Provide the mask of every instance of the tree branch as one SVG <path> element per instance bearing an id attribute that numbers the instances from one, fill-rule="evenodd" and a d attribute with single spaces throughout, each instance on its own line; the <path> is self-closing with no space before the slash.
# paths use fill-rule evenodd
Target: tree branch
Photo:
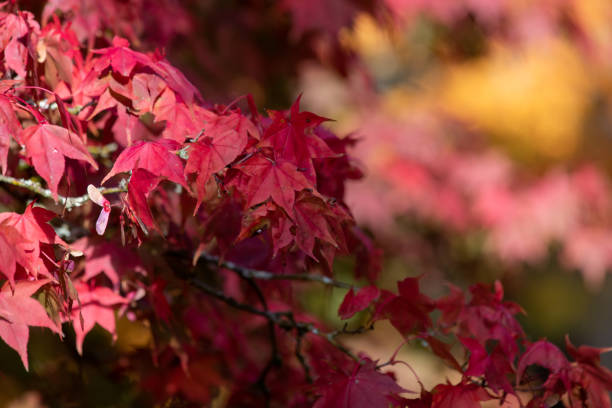
<path id="1" fill-rule="evenodd" d="M 306 381 L 309 383 L 313 383 L 313 379 L 311 374 L 311 370 L 302 352 L 302 347 L 303 333 L 298 333 L 296 340 L 296 345 L 294 354 L 300 363 L 304 371 Z"/>
<path id="2" fill-rule="evenodd" d="M 272 368 L 281 366 L 282 362 L 281 357 L 279 354 L 275 331 L 275 325 L 273 321 L 268 320 L 268 324 L 269 336 L 271 344 L 271 355 L 265 367 L 262 371 L 256 383 L 263 391 L 266 398 L 266 406 L 269 406 L 270 402 L 270 392 L 266 384 L 266 378 Z M 242 277 L 255 292 L 264 310 L 264 312 L 269 313 L 268 305 L 265 296 L 254 279 Z"/>
<path id="3" fill-rule="evenodd" d="M 190 281 L 196 288 L 217 299 L 222 301 L 232 307 L 249 313 L 261 316 L 276 323 L 278 319 L 277 312 L 271 312 L 258 309 L 246 304 L 241 303 L 233 298 L 226 295 L 222 292 L 197 279 L 193 278 Z"/>
<path id="4" fill-rule="evenodd" d="M 4 175 L 0 175 L 0 182 L 27 189 L 45 198 L 54 199 L 53 194 L 50 190 L 43 187 L 39 182 L 32 180 L 20 179 Z M 56 203 L 57 202 L 62 205 L 68 210 L 75 207 L 79 207 L 83 205 L 89 200 L 89 196 L 86 193 L 85 195 L 74 197 L 70 197 L 58 196 Z M 119 186 L 117 187 L 103 188 L 99 189 L 102 194 L 111 194 L 115 193 L 126 192 L 127 188 L 124 186 Z"/>
<path id="5" fill-rule="evenodd" d="M 303 281 L 318 282 L 326 285 L 345 289 L 349 289 L 354 286 L 345 282 L 335 280 L 326 276 L 307 274 L 276 274 L 271 272 L 253 269 L 242 266 L 230 261 L 226 261 L 217 256 L 203 252 L 198 255 L 197 260 L 201 260 L 209 264 L 214 265 L 228 269 L 238 273 L 242 277 L 247 279 L 268 280 L 282 280 Z"/>
<path id="6" fill-rule="evenodd" d="M 343 330 L 338 330 L 331 332 L 325 332 L 320 330 L 311 323 L 301 322 L 295 320 L 292 312 L 288 311 L 274 312 L 258 309 L 247 304 L 242 303 L 196 278 L 191 278 L 190 281 L 196 288 L 236 309 L 263 317 L 267 319 L 282 329 L 289 331 L 295 330 L 299 336 L 305 333 L 310 333 L 326 339 L 329 343 L 358 363 L 362 360 L 336 339 L 337 335 L 350 333 Z"/>
<path id="7" fill-rule="evenodd" d="M 323 332 L 309 323 L 295 321 L 292 312 L 269 312 L 265 300 L 255 280 L 285 280 L 315 282 L 334 287 L 350 289 L 352 285 L 325 276 L 305 274 L 275 274 L 271 272 L 253 269 L 242 266 L 230 261 L 224 261 L 219 257 L 202 251 L 196 259 L 217 267 L 223 267 L 235 273 L 250 284 L 256 291 L 264 310 L 256 309 L 249 305 L 243 304 L 219 291 L 196 279 L 192 279 L 193 284 L 201 290 L 233 307 L 243 311 L 255 314 L 266 318 L 271 328 L 275 325 L 287 331 L 296 330 L 296 342 L 295 355 L 303 368 L 307 382 L 312 382 L 310 369 L 301 350 L 303 337 L 309 333 L 325 338 L 328 342 L 355 361 L 360 362 L 361 359 L 336 340 L 337 336 L 344 334 L 359 334 L 372 329 L 372 324 L 368 327 L 360 327 L 354 330 L 348 330 L 346 325 L 340 330 L 335 330 L 331 332 Z M 259 382 L 265 381 L 265 377 L 278 358 L 277 351 L 276 339 L 272 337 L 273 354 L 261 375 Z M 265 393 L 265 382 L 263 385 Z"/>

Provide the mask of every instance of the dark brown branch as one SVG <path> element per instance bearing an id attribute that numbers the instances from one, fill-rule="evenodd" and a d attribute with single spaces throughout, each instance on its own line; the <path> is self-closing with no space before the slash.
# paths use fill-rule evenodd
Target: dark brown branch
<path id="1" fill-rule="evenodd" d="M 191 278 L 190 281 L 196 288 L 236 309 L 266 318 L 280 328 L 290 332 L 294 330 L 299 334 L 310 333 L 326 339 L 329 343 L 357 362 L 362 360 L 335 338 L 339 335 L 348 333 L 341 331 L 325 332 L 320 330 L 311 323 L 301 322 L 295 320 L 292 311 L 274 312 L 258 309 L 249 305 L 238 302 L 237 300 L 214 288 L 196 278 Z"/>
<path id="2" fill-rule="evenodd" d="M 276 323 L 278 319 L 277 313 L 269 312 L 258 309 L 246 304 L 241 303 L 233 298 L 226 295 L 222 292 L 197 279 L 191 279 L 191 283 L 197 288 L 208 295 L 222 301 L 232 307 L 249 313 L 261 316 Z"/>
<path id="3" fill-rule="evenodd" d="M 326 276 L 309 274 L 276 274 L 271 272 L 253 269 L 245 267 L 230 261 L 226 261 L 214 255 L 203 252 L 199 256 L 198 260 L 201 260 L 209 264 L 225 268 L 238 273 L 244 278 L 248 279 L 267 280 L 289 280 L 294 281 L 317 282 L 330 286 L 346 289 L 349 289 L 354 286 L 344 282 L 335 280 Z"/>
<path id="4" fill-rule="evenodd" d="M 270 400 L 270 392 L 266 384 L 266 378 L 271 370 L 275 367 L 278 367 L 283 363 L 279 354 L 277 341 L 276 339 L 275 326 L 274 322 L 268 319 L 268 328 L 271 345 L 271 355 L 265 367 L 262 371 L 256 383 L 262 390 L 266 398 L 266 405 L 269 406 Z M 244 278 L 243 278 L 255 292 L 265 312 L 269 314 L 269 310 L 266 299 L 260 288 L 254 280 L 250 278 Z"/>
<path id="5" fill-rule="evenodd" d="M 318 282 L 336 287 L 347 288 L 351 286 L 343 282 L 340 282 L 324 276 L 316 275 L 279 275 L 264 271 L 251 269 L 243 267 L 232 262 L 223 262 L 219 258 L 204 252 L 199 258 L 207 262 L 216 266 L 220 265 L 237 274 L 249 284 L 255 291 L 266 313 L 268 310 L 267 303 L 261 290 L 254 279 L 269 280 L 276 280 L 281 279 Z M 265 377 L 273 366 L 280 364 L 274 329 L 275 324 L 272 320 L 268 320 L 271 333 L 270 335 L 272 343 L 272 355 L 268 363 L 262 373 L 258 381 L 263 383 L 262 387 L 266 390 L 265 383 Z M 312 378 L 310 372 L 310 368 L 301 350 L 304 335 L 313 331 L 298 329 L 296 339 L 295 356 L 303 368 L 307 382 L 312 383 Z M 360 327 L 353 331 L 348 331 L 346 323 L 342 330 L 336 330 L 328 334 L 329 338 L 333 339 L 341 334 L 357 334 L 362 333 L 373 328 L 373 326 L 367 327 Z M 292 314 L 286 315 L 291 318 L 291 322 L 298 328 L 299 324 L 293 320 Z M 334 340 L 332 343 L 338 348 L 343 347 Z M 352 354 L 350 358 L 355 358 Z M 345 353 L 349 350 L 345 349 Z"/>
<path id="6" fill-rule="evenodd" d="M 304 370 L 305 378 L 308 383 L 312 383 L 313 381 L 310 370 L 310 367 L 307 362 L 302 352 L 302 347 L 303 333 L 298 333 L 296 340 L 295 355 Z"/>

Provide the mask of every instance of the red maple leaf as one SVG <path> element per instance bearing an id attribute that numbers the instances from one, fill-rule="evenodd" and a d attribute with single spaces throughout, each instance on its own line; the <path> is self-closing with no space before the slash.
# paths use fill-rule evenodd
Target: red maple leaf
<path id="1" fill-rule="evenodd" d="M 263 202 L 270 198 L 280 207 L 284 209 L 288 214 L 292 214 L 293 207 L 295 200 L 295 192 L 303 189 L 314 188 L 312 184 L 308 182 L 303 173 L 298 170 L 295 164 L 285 160 L 273 160 L 268 158 L 261 154 L 257 154 L 252 157 L 241 165 L 240 169 L 250 177 L 244 191 L 247 201 L 247 206 L 250 207 Z"/>
<path id="2" fill-rule="evenodd" d="M 508 355 L 508 360 L 512 360 L 518 353 L 517 340 L 524 339 L 525 335 L 514 315 L 523 311 L 515 302 L 503 301 L 503 288 L 500 282 L 496 282 L 492 292 L 491 285 L 483 284 L 477 284 L 470 287 L 472 298 L 468 304 L 461 308 L 454 324 L 459 325 L 460 336 L 476 338 L 483 345 L 490 339 L 498 341 L 503 350 Z M 461 297 L 456 297 L 453 301 L 459 301 Z M 452 302 L 444 306 L 452 306 Z"/>
<path id="3" fill-rule="evenodd" d="M 149 194 L 156 188 L 160 181 L 161 178 L 144 169 L 136 169 L 132 172 L 132 176 L 128 185 L 128 201 L 131 209 L 144 225 L 150 229 L 157 229 L 157 227 L 147 201 Z"/>
<path id="4" fill-rule="evenodd" d="M 429 335 L 425 335 L 421 337 L 429 346 L 434 354 L 435 354 L 451 367 L 458 371 L 462 371 L 461 367 L 451 352 L 452 345 L 450 345 L 440 340 L 433 336 Z"/>
<path id="5" fill-rule="evenodd" d="M 170 88 L 179 95 L 182 100 L 187 104 L 191 104 L 197 100 L 201 101 L 202 97 L 197 88 L 187 79 L 183 73 L 164 59 L 159 59 L 149 66 L 160 76 L 161 76 Z"/>
<path id="6" fill-rule="evenodd" d="M 565 356 L 557 346 L 545 340 L 539 340 L 528 347 L 524 354 L 520 358 L 517 369 L 516 384 L 520 384 L 520 381 L 525 370 L 529 365 L 536 364 L 547 369 L 552 373 L 555 373 L 568 365 L 568 362 Z"/>
<path id="7" fill-rule="evenodd" d="M 95 62 L 94 69 L 99 73 L 100 73 L 110 66 L 112 70 L 126 77 L 129 77 L 132 71 L 137 64 L 140 64 L 146 66 L 152 63 L 151 59 L 144 54 L 134 51 L 129 48 L 129 42 L 123 38 L 115 37 L 112 42 L 112 47 L 94 50 L 94 53 L 101 54 L 99 59 Z"/>
<path id="8" fill-rule="evenodd" d="M 292 231 L 295 231 L 295 225 L 283 210 L 272 202 L 268 202 L 250 211 L 247 223 L 243 223 L 241 230 L 237 238 L 238 241 L 248 238 L 265 228 L 269 229 L 271 239 L 273 248 L 273 258 L 283 248 L 291 244 L 295 241 L 295 235 Z"/>
<path id="9" fill-rule="evenodd" d="M 8 44 L 4 49 L 6 65 L 13 70 L 22 77 L 26 77 L 26 70 L 28 55 L 27 49 L 21 42 L 14 38 Z"/>
<path id="10" fill-rule="evenodd" d="M 459 337 L 461 342 L 470 353 L 469 362 L 465 375 L 478 377 L 484 375 L 487 381 L 488 386 L 495 392 L 502 390 L 507 393 L 514 393 L 512 387 L 506 375 L 513 373 L 514 371 L 508 360 L 506 355 L 498 344 L 489 355 L 488 351 L 477 340 L 470 338 L 465 338 Z"/>
<path id="11" fill-rule="evenodd" d="M 462 382 L 456 385 L 444 384 L 437 385 L 432 392 L 433 396 L 431 408 L 480 408 L 481 406 L 480 402 L 492 399 L 483 388 L 476 384 Z"/>
<path id="12" fill-rule="evenodd" d="M 609 391 L 612 390 L 612 371 L 606 367 L 601 365 L 601 354 L 607 352 L 611 351 L 611 348 L 599 348 L 588 346 L 581 346 L 576 348 L 571 342 L 566 334 L 566 349 L 569 355 L 577 361 L 571 365 L 569 377 L 580 385 L 587 392 L 583 393 L 573 393 L 569 390 L 570 399 L 574 406 L 581 406 L 609 408 L 612 406 L 610 399 Z"/>
<path id="13" fill-rule="evenodd" d="M 183 172 L 183 164 L 180 158 L 172 152 L 180 150 L 180 144 L 175 141 L 167 139 L 161 139 L 153 141 L 140 141 L 122 151 L 113 166 L 110 172 L 106 175 L 102 181 L 102 185 L 110 178 L 118 173 L 132 171 L 138 169 L 144 169 L 156 176 L 165 177 L 169 180 L 181 185 L 189 190 L 185 182 Z"/>
<path id="14" fill-rule="evenodd" d="M 315 244 L 315 238 L 331 244 L 337 247 L 338 246 L 331 232 L 334 230 L 331 225 L 335 221 L 339 221 L 339 218 L 332 218 L 333 214 L 326 203 L 317 197 L 307 193 L 300 193 L 294 206 L 293 217 L 297 226 L 296 235 L 296 242 L 299 248 L 312 258 L 315 258 L 312 252 Z"/>
<path id="15" fill-rule="evenodd" d="M 56 216 L 56 214 L 41 207 L 35 207 L 33 201 L 26 208 L 23 214 L 19 214 L 11 212 L 0 213 L 0 224 L 14 228 L 18 234 L 12 233 L 5 228 L 3 239 L 8 242 L 13 246 L 14 255 L 17 256 L 16 260 L 27 270 L 35 276 L 41 273 L 48 276 L 50 275 L 43 261 L 40 257 L 40 253 L 43 249 L 41 244 L 57 244 L 62 245 L 65 249 L 71 247 L 58 236 L 52 226 L 47 223 Z M 12 277 L 9 277 L 9 281 L 12 281 Z M 13 266 L 7 266 L 9 269 Z"/>
<path id="16" fill-rule="evenodd" d="M 77 351 L 82 354 L 83 341 L 88 332 L 92 330 L 96 323 L 114 336 L 116 324 L 114 311 L 118 305 L 127 303 L 127 299 L 117 294 L 107 287 L 91 287 L 82 283 L 75 283 L 75 288 L 78 294 L 80 306 L 72 309 L 71 319 L 72 319 L 76 337 L 76 343 Z M 82 316 L 83 326 L 80 323 L 80 316 Z"/>
<path id="17" fill-rule="evenodd" d="M 218 114 L 212 111 L 204 109 L 200 109 L 198 112 L 198 116 L 202 118 L 203 123 L 201 128 L 203 136 L 209 136 L 214 137 L 215 133 L 221 132 L 227 129 L 232 129 L 240 134 L 240 141 L 246 143 L 249 135 L 256 139 L 260 138 L 259 130 L 249 118 L 238 111 L 233 111 L 226 114 Z"/>
<path id="18" fill-rule="evenodd" d="M 228 116 L 213 116 L 203 129 L 203 135 L 194 143 L 189 144 L 189 156 L 185 169 L 185 175 L 197 173 L 196 181 L 198 193 L 198 200 L 195 211 L 197 210 L 204 196 L 206 183 L 212 174 L 220 171 L 240 154 L 246 146 L 248 138 L 246 128 L 243 123 L 247 119 L 238 114 L 232 114 Z"/>
<path id="19" fill-rule="evenodd" d="M 13 227 L 29 240 L 36 242 L 48 244 L 59 244 L 69 248 L 69 245 L 58 236 L 53 228 L 49 223 L 52 219 L 56 217 L 55 213 L 44 208 L 35 206 L 33 201 L 26 208 L 23 214 L 19 214 L 10 212 L 0 213 L 0 223 L 6 220 L 5 224 Z"/>
<path id="20" fill-rule="evenodd" d="M 390 401 L 389 397 L 395 396 L 400 393 L 409 392 L 397 384 L 391 376 L 379 372 L 374 361 L 367 359 L 363 364 L 355 363 L 354 369 L 350 375 L 340 372 L 335 372 L 325 378 L 318 379 L 317 384 L 322 395 L 316 402 L 313 408 L 388 408 Z"/>
<path id="21" fill-rule="evenodd" d="M 17 135 L 21 129 L 21 126 L 14 111 L 13 107 L 10 101 L 7 97 L 0 95 L 0 166 L 2 169 L 2 174 L 5 174 L 7 166 L 7 158 L 10 145 L 10 139 L 12 135 Z"/>
<path id="22" fill-rule="evenodd" d="M 131 94 L 129 95 L 133 108 L 141 115 L 145 113 L 153 111 L 153 107 L 157 99 L 166 88 L 165 82 L 157 75 L 146 73 L 136 73 L 130 82 L 131 86 Z"/>
<path id="23" fill-rule="evenodd" d="M 420 276 L 415 278 L 407 278 L 397 283 L 399 295 L 395 296 L 387 302 L 382 309 L 382 313 L 389 318 L 394 327 L 403 335 L 423 331 L 432 326 L 431 318 L 428 314 L 434 310 L 434 303 L 431 299 L 420 292 L 419 285 Z"/>
<path id="24" fill-rule="evenodd" d="M 4 63 L 6 67 L 15 71 L 20 77 L 25 78 L 27 75 L 28 49 L 36 39 L 31 34 L 40 34 L 40 27 L 32 13 L 26 11 L 22 11 L 17 14 L 12 13 L 8 14 L 3 13 L 2 17 L 3 21 L 2 45 L 4 54 Z"/>
<path id="25" fill-rule="evenodd" d="M 438 323 L 441 327 L 444 330 L 455 325 L 465 305 L 465 296 L 463 291 L 456 286 L 449 284 L 450 293 L 436 301 L 436 307 L 442 312 Z"/>
<path id="26" fill-rule="evenodd" d="M 115 287 L 118 287 L 120 277 L 128 274 L 133 270 L 144 274 L 144 268 L 138 257 L 129 249 L 110 241 L 94 238 L 85 237 L 72 244 L 72 248 L 82 251 L 86 259 L 85 266 L 85 273 L 79 278 L 84 282 L 102 273 L 105 274 Z"/>
<path id="27" fill-rule="evenodd" d="M 18 352 L 27 371 L 29 369 L 27 351 L 27 346 L 29 338 L 29 326 L 33 326 L 46 327 L 61 335 L 61 329 L 50 319 L 42 305 L 36 300 L 30 297 L 50 280 L 43 279 L 32 282 L 21 281 L 15 284 L 13 294 L 9 285 L 5 284 L 0 291 L 0 337 L 12 348 Z"/>
<path id="28" fill-rule="evenodd" d="M 36 249 L 35 243 L 26 239 L 15 227 L 9 225 L 9 221 L 5 220 L 0 223 L 0 260 L 0 272 L 6 276 L 11 286 L 14 287 L 15 283 L 15 273 L 17 269 L 17 264 L 19 264 L 27 270 L 33 270 L 33 254 Z"/>
<path id="29" fill-rule="evenodd" d="M 162 134 L 162 137 L 183 143 L 187 137 L 196 137 L 201 130 L 203 125 L 202 112 L 204 109 L 197 105 L 189 105 L 181 101 L 180 96 L 177 96 L 170 88 L 166 88 L 160 96 L 155 101 L 153 108 L 153 112 L 155 116 L 155 120 L 160 122 L 164 121 L 166 126 Z"/>
<path id="30" fill-rule="evenodd" d="M 37 172 L 47 183 L 56 200 L 57 198 L 57 188 L 65 168 L 65 157 L 88 162 L 97 170 L 98 166 L 89 153 L 81 138 L 67 129 L 56 125 L 48 124 L 40 124 L 29 127 L 22 131 L 20 135 L 21 143 L 25 145 L 28 157 L 32 158 L 32 164 Z"/>
<path id="31" fill-rule="evenodd" d="M 204 232 L 202 236 L 202 243 L 209 242 L 215 238 L 218 248 L 221 254 L 225 253 L 232 245 L 240 233 L 242 225 L 243 215 L 243 202 L 238 198 L 238 194 L 233 195 L 227 195 L 219 205 L 211 212 L 204 225 Z"/>
<path id="32" fill-rule="evenodd" d="M 612 347 L 600 348 L 589 346 L 582 345 L 576 348 L 570 341 L 569 335 L 566 335 L 565 338 L 566 349 L 569 355 L 576 361 L 582 364 L 587 364 L 595 367 L 600 365 L 601 354 L 606 353 L 612 351 Z"/>
<path id="33" fill-rule="evenodd" d="M 338 313 L 341 319 L 347 319 L 351 317 L 356 313 L 363 310 L 369 306 L 374 300 L 378 298 L 380 291 L 376 286 L 368 286 L 358 290 L 356 295 L 352 287 L 345 296 L 342 303 L 339 308 Z"/>
<path id="34" fill-rule="evenodd" d="M 273 149 L 275 159 L 283 159 L 293 163 L 302 170 L 307 179 L 314 185 L 316 181 L 316 176 L 312 159 L 317 158 L 334 157 L 336 155 L 323 140 L 313 131 L 315 127 L 328 119 L 321 117 L 310 112 L 299 112 L 300 95 L 290 109 L 290 118 L 286 117 L 285 113 L 272 111 L 273 121 L 263 134 L 260 147 L 269 147 Z"/>

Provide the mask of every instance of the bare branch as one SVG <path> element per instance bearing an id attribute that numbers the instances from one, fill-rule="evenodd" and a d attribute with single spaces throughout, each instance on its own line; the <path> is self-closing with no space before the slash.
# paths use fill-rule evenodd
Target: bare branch
<path id="1" fill-rule="evenodd" d="M 203 252 L 199 254 L 198 260 L 202 260 L 209 264 L 219 266 L 231 270 L 240 274 L 243 278 L 263 280 L 282 280 L 303 281 L 318 282 L 330 286 L 346 289 L 349 289 L 354 286 L 345 282 L 335 280 L 326 276 L 309 274 L 276 274 L 271 272 L 253 269 L 245 267 L 230 261 L 223 260 L 217 256 L 216 256 Z"/>
<path id="2" fill-rule="evenodd" d="M 296 345 L 294 354 L 300 363 L 304 371 L 306 381 L 309 383 L 313 383 L 313 380 L 310 367 L 307 362 L 302 352 L 302 346 L 303 334 L 299 333 L 296 339 Z"/>
<path id="3" fill-rule="evenodd" d="M 48 189 L 44 188 L 39 182 L 32 180 L 20 179 L 4 175 L 0 175 L 0 182 L 27 189 L 45 198 L 54 199 L 53 193 Z M 85 195 L 74 197 L 70 197 L 58 196 L 57 202 L 62 205 L 68 210 L 72 208 L 83 206 L 89 200 L 89 196 L 86 193 Z M 100 191 L 103 194 L 111 194 L 115 193 L 126 192 L 127 188 L 124 186 L 118 186 L 120 187 L 101 188 Z"/>
<path id="4" fill-rule="evenodd" d="M 346 347 L 339 342 L 336 337 L 341 334 L 349 334 L 349 332 L 341 331 L 325 332 L 320 330 L 311 323 L 301 322 L 295 320 L 292 312 L 288 311 L 274 312 L 258 309 L 247 304 L 242 303 L 196 278 L 191 278 L 190 281 L 196 288 L 236 309 L 263 317 L 267 319 L 282 329 L 289 331 L 295 330 L 299 337 L 306 333 L 310 333 L 326 339 L 329 343 L 358 363 L 362 360 Z"/>
<path id="5" fill-rule="evenodd" d="M 272 350 L 271 351 L 271 355 L 268 362 L 259 377 L 256 383 L 263 391 L 266 398 L 266 405 L 269 406 L 270 398 L 270 392 L 266 384 L 266 378 L 272 368 L 281 366 L 282 360 L 278 348 L 275 331 L 275 325 L 273 321 L 268 320 L 268 324 L 269 336 Z M 242 277 L 254 290 L 265 312 L 269 314 L 269 308 L 265 297 L 263 293 L 255 280 L 248 278 Z"/>
<path id="6" fill-rule="evenodd" d="M 226 295 L 222 292 L 197 279 L 194 278 L 190 280 L 193 285 L 203 292 L 217 299 L 222 301 L 232 307 L 249 313 L 261 316 L 275 323 L 278 321 L 278 314 L 274 312 L 271 312 L 258 309 L 246 304 L 241 303 L 233 298 Z"/>

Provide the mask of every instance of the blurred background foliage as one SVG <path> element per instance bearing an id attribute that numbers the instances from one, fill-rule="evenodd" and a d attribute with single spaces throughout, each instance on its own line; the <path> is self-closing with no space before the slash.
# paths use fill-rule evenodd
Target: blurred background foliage
<path id="1" fill-rule="evenodd" d="M 575 343 L 612 346 L 612 280 L 607 277 L 612 267 L 612 23 L 612 3 L 608 0 L 321 0 L 317 1 L 219 0 L 55 1 L 22 1 L 22 6 L 40 16 L 54 13 L 71 24 L 82 42 L 93 32 L 96 44 L 104 45 L 115 31 L 144 51 L 162 47 L 171 61 L 182 69 L 199 88 L 207 101 L 227 103 L 240 95 L 251 92 L 261 110 L 285 108 L 302 92 L 304 108 L 332 119 L 327 126 L 339 133 L 360 139 L 354 151 L 367 177 L 348 186 L 348 202 L 358 221 L 375 236 L 385 255 L 380 285 L 394 291 L 396 280 L 425 273 L 423 282 L 429 295 L 446 293 L 445 280 L 466 288 L 471 282 L 503 280 L 507 297 L 522 304 L 528 315 L 522 320 L 532 340 L 545 336 L 558 343 L 567 332 Z M 65 345 L 41 331 L 33 330 L 31 346 L 32 375 L 22 372 L 16 356 L 2 343 L 0 353 L 3 365 L 0 388 L 15 390 L 0 395 L 2 405 L 12 400 L 16 407 L 36 407 L 36 396 L 21 392 L 42 387 L 36 378 L 61 371 L 65 384 L 57 389 L 57 398 L 76 384 L 91 384 L 82 401 L 88 406 L 106 406 L 104 395 L 121 392 L 126 400 L 113 406 L 148 404 L 120 371 L 122 355 L 138 353 L 150 340 L 148 328 L 120 321 L 116 346 L 100 331 L 86 338 L 84 360 L 76 356 L 69 337 Z M 383 325 L 375 331 L 349 340 L 375 357 L 387 359 L 401 340 Z M 336 312 L 344 292 L 335 289 L 326 296 L 306 290 L 302 300 L 309 309 L 341 327 Z M 421 348 L 408 349 L 405 356 L 429 386 L 448 373 Z M 349 258 L 337 264 L 338 277 L 349 279 Z M 399 373 L 403 386 L 414 388 L 411 374 Z M 612 359 L 604 354 L 604 362 L 612 367 Z"/>
<path id="2" fill-rule="evenodd" d="M 356 216 L 378 239 L 386 253 L 382 281 L 391 291 L 399 278 L 426 273 L 424 280 L 432 294 L 444 293 L 443 279 L 465 287 L 473 282 L 503 280 L 507 296 L 522 305 L 528 314 L 521 320 L 532 339 L 547 337 L 560 343 L 565 333 L 582 343 L 604 346 L 612 343 L 610 326 L 612 282 L 607 276 L 612 266 L 611 195 L 612 111 L 612 3 L 604 0 L 539 2 L 521 1 L 469 1 L 449 2 L 387 1 L 393 10 L 391 21 L 360 13 L 351 27 L 340 30 L 339 43 L 357 56 L 347 76 L 315 63 L 302 64 L 299 77 L 307 108 L 337 120 L 328 124 L 339 133 L 350 133 L 361 140 L 355 150 L 365 169 L 366 179 L 349 186 L 348 201 Z M 382 330 L 378 342 L 392 335 Z M 409 354 L 407 362 L 419 358 Z M 603 356 L 609 366 L 612 359 Z"/>

